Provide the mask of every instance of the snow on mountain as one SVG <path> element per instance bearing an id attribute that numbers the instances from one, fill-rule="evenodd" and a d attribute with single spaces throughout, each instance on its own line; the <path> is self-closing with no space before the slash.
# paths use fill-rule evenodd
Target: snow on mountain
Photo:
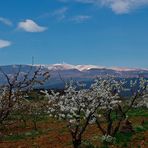
<path id="1" fill-rule="evenodd" d="M 54 71 L 58 70 L 62 70 L 75 69 L 75 66 L 74 65 L 66 64 L 47 64 L 43 65 L 45 64 L 38 65 L 40 64 L 36 64 L 32 66 L 41 66 L 43 68 L 47 68 L 49 70 L 56 70 Z"/>
<path id="2" fill-rule="evenodd" d="M 112 68 L 108 68 L 116 71 L 138 71 L 143 70 L 147 71 L 148 69 L 144 68 L 134 68 L 120 67 L 110 67 Z"/>
<path id="3" fill-rule="evenodd" d="M 124 72 L 129 71 L 140 71 L 140 70 L 144 71 L 148 71 L 148 68 L 136 68 L 120 67 L 107 67 L 103 66 L 91 65 L 74 65 L 63 63 L 65 64 L 57 64 L 43 65 L 41 66 L 48 68 L 50 70 L 65 70 L 76 69 L 80 71 L 86 71 L 92 69 L 104 69 L 113 70 L 121 72 L 124 71 L 122 72 L 126 71 Z"/>
<path id="4" fill-rule="evenodd" d="M 74 67 L 80 71 L 88 70 L 93 69 L 101 69 L 106 68 L 102 66 L 90 65 L 77 65 Z"/>
<path id="5" fill-rule="evenodd" d="M 21 74 L 26 73 L 27 73 L 31 70 L 32 70 L 31 74 L 33 74 L 35 70 L 36 70 L 41 66 L 41 70 L 47 72 L 45 71 L 49 71 L 50 75 L 50 77 L 49 81 L 46 82 L 45 87 L 50 88 L 54 86 L 55 87 L 61 86 L 61 83 L 63 86 L 63 81 L 61 81 L 61 77 L 64 80 L 68 81 L 72 79 L 74 80 L 86 82 L 89 82 L 96 78 L 98 76 L 112 75 L 119 78 L 137 78 L 140 76 L 144 76 L 142 77 L 148 78 L 148 69 L 146 68 L 134 68 L 106 67 L 94 65 L 73 65 L 67 64 L 63 63 L 65 64 L 49 64 L 43 65 L 21 65 Z M 0 66 L 0 68 L 10 76 L 17 72 L 18 72 L 20 65 L 7 65 L 5 66 Z M 0 73 L 0 84 L 4 82 L 5 81 L 4 77 L 2 73 Z"/>
<path id="6" fill-rule="evenodd" d="M 50 66 L 49 65 L 48 69 L 55 70 L 64 70 L 75 69 L 75 66 L 74 65 L 66 64 L 54 64 Z"/>
<path id="7" fill-rule="evenodd" d="M 53 69 L 57 70 L 55 69 L 59 70 L 63 70 L 76 69 L 80 71 L 88 70 L 93 69 L 100 69 L 105 67 L 101 67 L 94 65 L 77 65 L 63 64 L 52 64 L 54 65 L 50 65 L 52 66 L 49 68 Z"/>
<path id="8" fill-rule="evenodd" d="M 107 67 L 103 66 L 91 65 L 73 65 L 64 63 L 62 64 L 37 64 L 33 65 L 34 69 L 35 67 L 39 67 L 42 66 L 40 67 L 45 68 L 49 70 L 74 70 L 74 69 L 84 72 L 82 71 L 92 70 L 90 69 L 95 69 L 102 70 L 100 69 L 112 70 L 121 72 L 136 71 L 148 71 L 148 68 L 135 68 L 119 67 Z M 10 72 L 10 69 L 18 69 L 18 68 L 20 65 L 2 65 L 4 66 L 0 66 L 2 68 L 7 69 L 5 70 L 9 69 Z M 27 64 L 29 65 L 21 65 L 21 67 L 21 68 L 28 69 L 29 66 L 30 68 L 32 65 Z"/>
<path id="9" fill-rule="evenodd" d="M 56 64 L 42 65 L 33 65 L 36 66 L 41 66 L 49 69 L 50 70 L 56 70 L 54 71 L 59 70 L 67 70 L 76 69 L 80 71 L 83 71 L 93 69 L 101 69 L 106 68 L 102 66 L 90 65 L 75 65 L 67 64 L 63 63 L 65 64 Z"/>

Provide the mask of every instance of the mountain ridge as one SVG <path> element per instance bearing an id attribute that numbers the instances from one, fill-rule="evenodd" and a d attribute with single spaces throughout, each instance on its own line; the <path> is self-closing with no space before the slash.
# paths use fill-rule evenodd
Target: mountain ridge
<path id="1" fill-rule="evenodd" d="M 63 80 L 66 81 L 68 81 L 72 79 L 77 81 L 86 82 L 91 82 L 98 76 L 100 77 L 108 75 L 114 76 L 116 78 L 126 78 L 128 79 L 137 78 L 140 76 L 145 77 L 143 78 L 148 78 L 148 69 L 144 68 L 130 68 L 116 67 L 112 67 L 114 68 L 100 66 L 92 65 L 80 65 L 60 64 L 47 64 L 35 65 L 27 64 L 21 65 L 21 67 L 20 69 L 20 65 L 14 64 L 12 65 L 6 65 L 0 66 L 1 69 L 7 74 L 11 76 L 12 75 L 17 72 L 18 72 L 19 68 L 21 73 L 26 73 L 32 70 L 31 74 L 40 67 L 42 69 L 40 70 L 44 72 L 48 71 L 50 75 L 50 79 L 45 83 L 45 86 L 48 88 L 57 87 L 63 85 Z M 2 73 L 0 73 L 0 84 L 6 82 L 4 77 Z"/>
<path id="2" fill-rule="evenodd" d="M 0 67 L 9 66 L 15 67 L 16 66 L 26 66 L 41 67 L 39 66 L 44 67 L 50 69 L 57 69 L 57 70 L 61 68 L 64 70 L 69 69 L 76 69 L 80 71 L 88 70 L 93 69 L 109 69 L 117 71 L 134 71 L 143 70 L 148 71 L 148 68 L 138 68 L 132 67 L 134 68 L 115 66 L 108 67 L 106 66 L 90 65 L 90 64 L 75 65 L 64 63 L 62 64 L 58 63 L 56 64 L 33 64 L 35 65 L 29 64 L 20 64 L 0 65 Z"/>
<path id="3" fill-rule="evenodd" d="M 64 69 L 76 69 L 80 71 L 94 69 L 109 69 L 117 71 L 133 71 L 144 70 L 148 71 L 148 68 L 136 68 L 132 67 L 134 68 L 125 67 L 121 67 L 111 66 L 112 67 L 102 66 L 94 65 L 86 64 L 78 65 L 80 64 L 76 65 L 69 64 L 63 63 L 65 64 L 56 63 L 58 64 L 36 64 L 32 66 L 41 66 L 47 67 L 53 69 L 51 68 L 56 68 L 58 69 L 60 67 Z M 31 66 L 32 65 L 28 64 L 29 65 Z"/>

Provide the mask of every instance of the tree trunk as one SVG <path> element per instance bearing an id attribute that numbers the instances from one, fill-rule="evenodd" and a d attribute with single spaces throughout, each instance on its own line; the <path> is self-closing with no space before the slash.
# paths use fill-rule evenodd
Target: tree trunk
<path id="1" fill-rule="evenodd" d="M 33 121 L 34 129 L 35 130 L 37 131 L 37 125 L 36 121 Z"/>
<path id="2" fill-rule="evenodd" d="M 23 122 L 23 127 L 26 127 L 27 126 L 27 122 L 24 116 L 25 115 L 21 115 L 20 122 Z"/>
<path id="3" fill-rule="evenodd" d="M 73 147 L 76 148 L 80 148 L 81 143 L 81 139 L 74 139 L 73 142 Z"/>
<path id="4" fill-rule="evenodd" d="M 102 145 L 103 148 L 109 148 L 109 143 L 105 142 L 103 142 Z"/>

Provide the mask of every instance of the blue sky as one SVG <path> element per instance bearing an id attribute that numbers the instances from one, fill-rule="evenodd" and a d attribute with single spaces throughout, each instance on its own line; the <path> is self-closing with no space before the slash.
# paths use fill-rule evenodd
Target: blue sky
<path id="1" fill-rule="evenodd" d="M 43 64 L 62 63 L 63 61 L 70 64 L 90 64 L 106 66 L 136 67 L 143 67 L 148 68 L 148 0 L 75 0 L 4 0 L 0 0 L 0 65 L 9 64 L 30 64 L 33 55 L 36 64 Z"/>

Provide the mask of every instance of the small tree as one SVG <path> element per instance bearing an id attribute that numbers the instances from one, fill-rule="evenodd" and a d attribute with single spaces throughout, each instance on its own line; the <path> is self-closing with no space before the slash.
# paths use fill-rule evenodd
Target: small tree
<path id="1" fill-rule="evenodd" d="M 30 67 L 32 68 L 25 73 L 21 72 L 21 66 L 19 66 L 19 70 L 15 73 L 13 74 L 9 74 L 3 71 L 2 67 L 0 70 L 0 71 L 3 75 L 6 81 L 3 85 L 0 86 L 0 123 L 2 124 L 7 118 L 10 114 L 14 108 L 16 103 L 23 98 L 25 98 L 28 93 L 29 92 L 34 89 L 35 86 L 44 84 L 44 83 L 49 77 L 49 73 L 47 72 L 43 72 L 41 68 L 42 67 L 39 67 L 36 69 L 35 70 L 33 66 Z"/>
<path id="2" fill-rule="evenodd" d="M 15 112 L 17 112 L 18 115 L 20 120 L 24 122 L 24 126 L 26 127 L 28 121 L 33 123 L 33 129 L 35 130 L 39 129 L 37 127 L 37 122 L 45 118 L 45 116 L 47 116 L 48 100 L 44 99 L 46 98 L 41 98 L 39 99 L 35 98 L 31 99 L 27 98 L 28 99 L 22 99 L 18 101 L 14 108 L 16 109 Z"/>
<path id="3" fill-rule="evenodd" d="M 132 80 L 131 83 L 131 89 L 132 87 L 131 92 L 134 100 L 130 103 L 132 103 L 131 106 L 135 108 L 138 108 L 143 107 L 148 108 L 148 80 L 144 79 L 145 78 L 140 78 L 139 82 L 137 81 L 133 82 Z M 139 87 L 138 90 L 136 84 L 139 83 Z"/>
<path id="4" fill-rule="evenodd" d="M 125 87 L 125 82 L 118 81 L 113 79 L 107 79 L 102 82 L 103 81 L 99 82 L 97 90 L 100 91 L 101 95 L 101 96 L 104 100 L 104 103 L 102 103 L 102 108 L 100 113 L 102 121 L 102 117 L 107 124 L 107 128 L 103 128 L 100 121 L 100 117 L 96 116 L 96 122 L 103 135 L 102 140 L 108 143 L 112 143 L 115 139 L 115 136 L 118 131 L 120 127 L 121 123 L 127 116 L 128 111 L 134 106 L 134 104 L 138 98 L 140 98 L 146 94 L 147 92 L 147 80 L 145 80 L 142 78 L 138 79 L 140 80 L 131 81 L 130 84 L 130 88 L 128 88 L 128 90 L 130 93 L 129 103 L 126 105 L 124 102 L 123 96 L 119 93 L 122 91 L 125 91 L 125 88 L 127 91 L 127 87 Z M 115 115 L 116 113 L 116 117 Z"/>

